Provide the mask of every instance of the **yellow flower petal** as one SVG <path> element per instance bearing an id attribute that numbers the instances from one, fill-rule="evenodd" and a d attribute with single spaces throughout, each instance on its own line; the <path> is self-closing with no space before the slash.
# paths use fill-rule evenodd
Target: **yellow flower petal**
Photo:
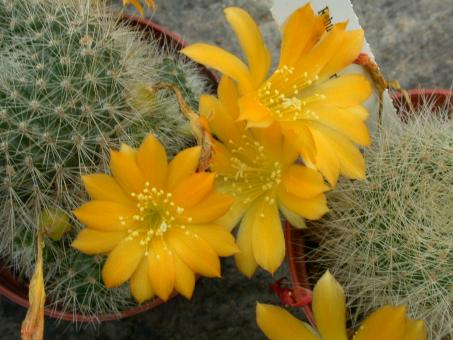
<path id="1" fill-rule="evenodd" d="M 216 192 L 211 192 L 200 202 L 196 205 L 190 208 L 186 208 L 184 212 L 181 216 L 181 221 L 185 222 L 189 221 L 189 223 L 194 224 L 204 224 L 212 222 L 217 219 L 222 217 L 228 211 L 234 200 L 231 196 L 224 194 Z"/>
<path id="2" fill-rule="evenodd" d="M 293 122 L 282 122 L 281 125 L 286 138 L 290 142 L 300 151 L 302 150 L 304 156 L 311 161 L 314 161 L 316 156 L 317 151 L 313 135 L 309 127 L 305 122 L 301 121 L 297 121 Z"/>
<path id="3" fill-rule="evenodd" d="M 296 65 L 295 74 L 307 72 L 311 76 L 318 75 L 320 72 L 332 58 L 335 58 L 336 51 L 337 51 L 344 39 L 345 35 L 345 26 L 342 22 L 334 26 L 329 32 L 327 32 L 315 46 L 301 56 Z"/>
<path id="4" fill-rule="evenodd" d="M 274 274 L 281 264 L 285 256 L 285 241 L 278 209 L 276 203 L 268 203 L 263 199 L 259 199 L 254 212 L 254 216 L 250 217 L 254 222 L 252 237 L 253 254 L 256 261 L 260 266 L 272 274 Z"/>
<path id="5" fill-rule="evenodd" d="M 256 309 L 256 320 L 259 327 L 268 338 L 272 340 L 321 340 L 312 330 L 308 325 L 297 319 L 284 309 L 276 306 L 258 303 Z M 332 338 L 332 340 L 338 340 L 340 339 Z"/>
<path id="6" fill-rule="evenodd" d="M 261 128 L 270 126 L 272 124 L 273 120 L 272 112 L 265 106 L 260 102 L 255 93 L 253 93 L 240 97 L 239 101 L 240 113 L 239 120 L 247 120 L 248 127 L 256 127 Z"/>
<path id="7" fill-rule="evenodd" d="M 406 324 L 406 310 L 404 306 L 394 307 L 396 306 L 385 306 L 380 308 L 369 316 L 363 323 L 355 335 L 353 340 L 372 340 L 393 339 L 398 340 L 402 339 L 405 332 Z M 410 338 L 414 340 L 416 339 Z"/>
<path id="8" fill-rule="evenodd" d="M 233 119 L 237 119 L 239 115 L 238 96 L 239 96 L 237 88 L 232 79 L 224 75 L 219 82 L 218 91 L 218 96 L 220 101 L 225 107 L 226 111 Z"/>
<path id="9" fill-rule="evenodd" d="M 301 216 L 297 214 L 289 209 L 283 204 L 279 201 L 279 208 L 282 214 L 292 227 L 299 229 L 304 229 L 307 227 L 305 221 L 305 219 Z"/>
<path id="10" fill-rule="evenodd" d="M 126 154 L 134 160 L 136 160 L 137 153 L 137 149 L 134 148 L 124 143 L 121 143 L 120 148 L 120 153 L 125 154 Z"/>
<path id="11" fill-rule="evenodd" d="M 195 276 L 193 271 L 177 256 L 174 256 L 175 262 L 175 290 L 188 299 L 191 299 L 194 290 L 195 284 Z"/>
<path id="12" fill-rule="evenodd" d="M 144 0 L 145 4 L 149 7 L 148 8 L 155 10 L 156 8 L 155 0 Z"/>
<path id="13" fill-rule="evenodd" d="M 113 202 L 101 201 L 91 201 L 84 204 L 74 211 L 74 215 L 84 224 L 90 228 L 105 231 L 122 231 L 132 227 L 134 223 L 131 218 L 135 212 L 134 208 Z M 124 219 L 120 219 L 120 217 L 124 217 Z"/>
<path id="14" fill-rule="evenodd" d="M 326 162 L 334 159 L 333 155 L 338 159 L 341 173 L 347 177 L 353 179 L 365 179 L 365 162 L 362 154 L 350 141 L 335 131 L 324 126 L 311 124 L 311 130 L 317 144 L 318 146 L 318 141 L 319 135 L 322 135 L 330 146 L 330 155 L 321 153 L 318 148 L 317 162 L 321 158 L 325 158 Z"/>
<path id="15" fill-rule="evenodd" d="M 316 156 L 314 161 L 307 157 L 307 158 L 303 155 L 305 163 L 315 164 L 315 166 L 323 175 L 326 178 L 330 185 L 334 187 L 336 185 L 338 178 L 340 174 L 340 163 L 339 159 L 336 154 L 327 137 L 322 133 L 316 129 L 311 129 L 312 135 L 315 141 L 316 149 Z"/>
<path id="16" fill-rule="evenodd" d="M 294 163 L 299 157 L 300 150 L 298 146 L 293 140 L 292 133 L 287 132 L 284 138 L 281 157 L 282 161 L 283 164 L 286 165 Z"/>
<path id="17" fill-rule="evenodd" d="M 318 219 L 328 212 L 327 201 L 324 194 L 319 195 L 309 199 L 303 199 L 295 195 L 289 193 L 281 187 L 278 193 L 278 198 L 288 209 L 297 214 L 305 218 L 312 220 Z"/>
<path id="18" fill-rule="evenodd" d="M 426 327 L 424 322 L 420 320 L 408 320 L 406 324 L 406 329 L 402 338 L 402 340 L 427 340 L 428 337 Z"/>
<path id="19" fill-rule="evenodd" d="M 234 174 L 237 170 L 232 167 L 231 159 L 233 156 L 229 150 L 222 144 L 216 140 L 214 140 L 212 145 L 213 147 L 213 156 L 212 161 L 211 168 L 214 172 L 224 174 L 222 175 L 230 174 Z"/>
<path id="20" fill-rule="evenodd" d="M 171 249 L 162 238 L 156 237 L 152 241 L 149 251 L 148 258 L 148 275 L 152 289 L 158 297 L 165 301 L 167 301 L 175 286 L 175 255 Z"/>
<path id="21" fill-rule="evenodd" d="M 44 325 L 45 315 L 44 317 L 46 299 L 43 264 L 43 234 L 38 231 L 37 240 L 37 257 L 34 271 L 30 281 L 28 295 L 29 306 L 25 317 L 21 325 L 21 340 L 44 340 Z"/>
<path id="22" fill-rule="evenodd" d="M 250 205 L 251 204 L 245 204 L 241 198 L 237 198 L 225 214 L 221 217 L 214 221 L 214 223 L 223 227 L 228 231 L 232 230 L 236 227 L 243 216 L 245 212 Z M 226 189 L 225 192 L 229 192 Z"/>
<path id="23" fill-rule="evenodd" d="M 253 135 L 258 142 L 262 145 L 268 154 L 269 158 L 277 160 L 281 159 L 282 155 L 283 136 L 280 128 L 279 124 L 274 122 L 272 125 L 266 128 L 259 128 L 253 129 Z"/>
<path id="24" fill-rule="evenodd" d="M 340 47 L 335 53 L 335 57 L 330 60 L 330 62 L 325 65 L 319 76 L 320 80 L 327 79 L 343 69 L 353 63 L 360 53 L 363 47 L 364 43 L 364 32 L 361 28 L 356 30 L 346 32 L 343 41 L 340 46 Z"/>
<path id="25" fill-rule="evenodd" d="M 372 89 L 369 81 L 365 76 L 357 74 L 346 74 L 334 79 L 326 81 L 318 86 L 307 89 L 303 95 L 309 97 L 316 93 L 316 94 L 325 96 L 322 102 L 325 103 L 331 103 L 336 106 L 346 108 L 346 107 L 359 105 L 369 98 L 372 92 Z"/>
<path id="26" fill-rule="evenodd" d="M 125 192 L 130 193 L 134 192 L 137 193 L 141 192 L 144 188 L 145 180 L 142 173 L 138 167 L 134 159 L 124 152 L 111 151 L 111 158 L 110 167 L 113 175 L 115 179 Z"/>
<path id="27" fill-rule="evenodd" d="M 253 253 L 252 240 L 253 230 L 256 226 L 254 222 L 255 215 L 255 205 L 252 205 L 248 210 L 242 220 L 237 234 L 236 241 L 239 248 L 240 252 L 235 255 L 235 261 L 239 271 L 243 273 L 247 277 L 251 278 L 257 268 L 257 264 Z"/>
<path id="28" fill-rule="evenodd" d="M 214 173 L 201 172 L 192 175 L 184 179 L 172 190 L 174 202 L 179 205 L 185 208 L 189 208 L 193 207 L 199 203 L 213 190 L 213 186 L 215 177 Z"/>
<path id="29" fill-rule="evenodd" d="M 139 304 L 141 304 L 146 301 L 150 299 L 155 295 L 152 289 L 148 274 L 148 257 L 144 257 L 141 261 L 136 270 L 131 277 L 129 285 L 130 285 L 131 294 Z"/>
<path id="30" fill-rule="evenodd" d="M 303 199 L 307 199 L 312 198 L 321 194 L 329 190 L 328 186 L 324 184 L 323 177 L 317 172 L 304 166 L 295 164 L 288 167 L 284 172 L 282 176 L 282 183 L 284 190 Z"/>
<path id="31" fill-rule="evenodd" d="M 181 52 L 193 60 L 206 66 L 213 68 L 237 81 L 241 93 L 246 93 L 255 89 L 251 75 L 246 65 L 238 58 L 232 54 L 218 47 L 201 43 L 197 43 L 189 46 L 181 50 Z"/>
<path id="32" fill-rule="evenodd" d="M 231 7 L 224 10 L 227 21 L 233 29 L 240 43 L 242 49 L 247 59 L 251 75 L 254 81 L 255 86 L 259 86 L 266 76 L 269 70 L 271 63 L 271 56 L 265 44 L 262 36 L 256 24 L 252 18 L 247 12 L 240 8 L 235 7 Z"/>
<path id="33" fill-rule="evenodd" d="M 128 280 L 136 270 L 143 257 L 145 251 L 144 247 L 140 245 L 140 240 L 136 238 L 132 240 L 125 239 L 114 248 L 110 253 L 104 265 L 102 272 L 103 280 L 107 288 L 110 288 L 119 286 Z"/>
<path id="34" fill-rule="evenodd" d="M 356 143 L 367 147 L 371 142 L 371 141 L 368 129 L 365 123 L 360 119 L 354 116 L 354 112 L 350 113 L 349 109 L 343 109 L 332 106 L 320 106 L 320 105 L 310 108 L 316 113 L 319 122 L 332 128 L 341 133 L 346 137 Z"/>
<path id="35" fill-rule="evenodd" d="M 151 187 L 154 187 L 160 189 L 165 187 L 167 176 L 167 157 L 165 149 L 159 141 L 154 135 L 150 134 L 145 139 L 138 150 L 137 157 L 137 163 L 145 180 L 149 182 Z"/>
<path id="36" fill-rule="evenodd" d="M 351 107 L 348 107 L 347 111 L 353 116 L 357 119 L 363 120 L 363 121 L 367 119 L 369 117 L 369 113 L 367 109 L 363 106 L 359 105 Z"/>
<path id="37" fill-rule="evenodd" d="M 233 119 L 233 117 L 228 114 L 223 106 L 216 97 L 209 95 L 202 95 L 200 98 L 200 115 L 206 117 L 208 120 L 211 131 L 220 139 L 225 142 L 228 142 L 230 140 L 236 142 L 240 141 L 241 137 L 241 133 L 238 128 L 238 127 Z"/>
<path id="38" fill-rule="evenodd" d="M 144 16 L 144 9 L 139 0 L 123 0 L 123 5 L 125 6 L 129 4 L 131 4 L 135 7 L 142 17 Z"/>
<path id="39" fill-rule="evenodd" d="M 118 184 L 113 177 L 103 174 L 93 174 L 89 175 L 82 176 L 83 182 L 88 193 L 93 200 L 108 201 L 129 205 L 135 205 L 134 201 L 125 192 Z"/>
<path id="40" fill-rule="evenodd" d="M 127 233 L 125 232 L 109 232 L 94 230 L 86 228 L 81 230 L 74 241 L 72 242 L 71 246 L 86 254 L 92 255 L 97 254 L 107 253 L 111 251 L 118 243 L 126 237 Z"/>
<path id="41" fill-rule="evenodd" d="M 145 13 L 144 10 L 143 6 L 141 5 L 140 0 L 123 0 L 123 5 L 125 6 L 129 4 L 131 4 L 138 10 L 142 17 L 143 17 Z M 154 1 L 155 0 L 144 0 L 144 2 L 148 8 L 154 10 L 156 9 L 156 5 Z"/>
<path id="42" fill-rule="evenodd" d="M 203 276 L 210 277 L 220 277 L 220 262 L 217 255 L 208 243 L 201 238 L 197 237 L 195 233 L 175 227 L 172 227 L 165 235 L 165 240 L 183 261 L 195 272 Z"/>
<path id="43" fill-rule="evenodd" d="M 168 173 L 167 187 L 166 188 L 170 191 L 185 178 L 190 176 L 195 173 L 198 167 L 200 158 L 201 150 L 200 146 L 190 148 L 186 149 L 178 153 L 172 160 L 169 164 Z"/>
<path id="44" fill-rule="evenodd" d="M 313 300 L 312 307 L 317 327 L 323 339 L 348 340 L 346 329 L 346 315 L 345 298 L 343 290 L 341 286 L 330 273 L 328 270 L 318 281 L 313 290 Z M 383 337 L 379 339 L 391 339 L 389 338 Z"/>
<path id="45" fill-rule="evenodd" d="M 283 33 L 279 67 L 286 65 L 287 66 L 294 66 L 301 57 L 303 52 L 311 49 L 325 31 L 325 27 L 322 16 L 315 16 L 312 8 L 310 4 L 306 4 L 306 5 L 293 12 L 287 21 L 283 29 Z"/>
<path id="46" fill-rule="evenodd" d="M 224 257 L 232 255 L 238 252 L 239 250 L 236 244 L 233 235 L 221 226 L 214 224 L 210 224 L 208 225 L 194 225 L 188 226 L 188 229 L 200 237 L 210 245 L 212 249 L 216 252 L 218 256 Z"/>

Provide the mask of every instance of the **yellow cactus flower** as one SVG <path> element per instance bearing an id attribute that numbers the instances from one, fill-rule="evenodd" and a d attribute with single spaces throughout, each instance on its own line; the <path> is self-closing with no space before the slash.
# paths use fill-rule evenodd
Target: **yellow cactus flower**
<path id="1" fill-rule="evenodd" d="M 232 54 L 218 47 L 200 43 L 186 47 L 182 52 L 193 60 L 215 69 L 235 80 L 240 91 L 239 102 L 240 110 L 239 119 L 248 121 L 248 127 L 267 127 L 276 122 L 280 124 L 284 134 L 291 137 L 296 144 L 307 165 L 318 168 L 331 184 L 335 185 L 340 174 L 357 179 L 365 178 L 365 166 L 363 158 L 355 144 L 369 145 L 370 139 L 368 130 L 364 122 L 369 114 L 361 104 L 371 95 L 371 86 L 367 79 L 359 74 L 336 75 L 353 62 L 359 54 L 364 42 L 363 29 L 346 31 L 347 22 L 336 24 L 327 33 L 323 16 L 314 14 L 312 6 L 308 4 L 293 13 L 284 27 L 279 66 L 268 78 L 271 61 L 271 57 L 256 24 L 247 12 L 239 8 L 226 8 L 225 13 L 226 19 L 233 29 L 239 41 L 247 60 L 248 65 Z"/>
<path id="2" fill-rule="evenodd" d="M 285 243 L 279 211 L 296 227 L 305 228 L 304 219 L 318 219 L 328 210 L 324 193 L 329 189 L 319 173 L 300 164 L 293 164 L 298 157 L 297 151 L 289 141 L 281 133 L 279 126 L 275 124 L 263 129 L 247 129 L 245 122 L 236 120 L 239 113 L 237 102 L 237 90 L 231 78 L 224 77 L 219 84 L 218 97 L 205 95 L 200 98 L 200 114 L 207 119 L 212 132 L 216 137 L 213 141 L 212 169 L 219 176 L 218 187 L 220 191 L 233 195 L 236 199 L 228 214 L 216 222 L 225 225 L 230 231 L 241 220 L 237 240 L 240 251 L 236 256 L 236 263 L 241 272 L 249 277 L 253 275 L 258 265 L 273 274 L 278 268 L 285 257 Z"/>
<path id="3" fill-rule="evenodd" d="M 144 16 L 145 12 L 144 13 L 144 8 L 141 3 L 140 0 L 123 0 L 123 6 L 132 5 L 139 11 L 142 16 Z M 156 5 L 154 0 L 144 0 L 145 5 L 149 8 L 147 9 L 152 9 L 153 11 L 156 9 Z"/>
<path id="4" fill-rule="evenodd" d="M 231 197 L 213 190 L 215 173 L 196 172 L 201 151 L 199 147 L 189 148 L 179 153 L 168 163 L 165 149 L 153 135 L 149 135 L 137 150 L 124 144 L 119 151 L 112 151 L 110 166 L 112 176 L 104 174 L 92 174 L 83 177 L 83 182 L 92 200 L 74 211 L 75 216 L 86 226 L 71 245 L 86 254 L 109 254 L 101 273 L 105 284 L 109 288 L 118 286 L 129 280 L 132 295 L 140 303 L 156 295 L 166 301 L 174 289 L 187 298 L 191 298 L 195 282 L 195 273 L 208 277 L 220 277 L 219 256 L 230 256 L 238 251 L 233 236 L 221 226 L 213 222 L 226 213 L 233 201 Z"/>
<path id="5" fill-rule="evenodd" d="M 297 319 L 284 309 L 273 305 L 257 304 L 256 312 L 257 324 L 269 339 L 276 340 L 347 340 L 345 298 L 343 289 L 331 274 L 327 271 L 316 284 L 313 293 L 313 311 L 316 324 L 316 330 L 309 325 Z M 404 306 L 391 306 L 387 305 L 372 313 L 363 323 L 353 337 L 354 340 L 427 340 L 427 332 L 423 321 L 406 318 L 406 310 Z"/>

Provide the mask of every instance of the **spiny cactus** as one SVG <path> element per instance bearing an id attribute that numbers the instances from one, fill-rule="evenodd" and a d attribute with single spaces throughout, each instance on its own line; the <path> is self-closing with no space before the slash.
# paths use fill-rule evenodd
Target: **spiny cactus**
<path id="1" fill-rule="evenodd" d="M 105 172 L 111 148 L 117 149 L 123 141 L 131 145 L 138 145 L 145 135 L 152 132 L 162 141 L 170 156 L 193 142 L 188 123 L 181 113 L 175 96 L 167 91 L 152 92 L 149 87 L 159 83 L 172 83 L 178 86 L 188 102 L 195 107 L 199 95 L 206 90 L 206 82 L 194 65 L 179 57 L 176 51 L 158 46 L 156 41 L 145 40 L 142 33 L 129 28 L 100 5 L 92 6 L 89 1 L 79 0 L 52 1 L 48 0 L 0 0 L 0 172 L 2 176 L 0 191 L 0 249 L 2 258 L 10 263 L 17 272 L 29 278 L 33 270 L 35 254 L 35 236 L 39 223 L 53 214 L 60 223 L 69 223 L 73 226 L 70 233 L 58 241 L 47 238 L 44 251 L 47 292 L 58 308 L 85 314 L 95 314 L 118 311 L 131 303 L 127 287 L 110 290 L 103 287 L 99 272 L 103 259 L 81 255 L 69 246 L 80 227 L 70 211 L 87 199 L 80 178 L 84 173 Z"/>
<path id="2" fill-rule="evenodd" d="M 322 268 L 319 273 L 328 267 L 345 287 L 350 305 L 354 326 L 372 309 L 385 304 L 406 304 L 412 317 L 425 320 L 429 329 L 431 339 L 453 339 L 453 123 L 448 117 L 451 106 L 435 112 L 428 99 L 417 112 L 405 112 L 410 118 L 406 124 L 395 118 L 387 117 L 380 133 L 373 137 L 373 146 L 365 152 L 368 172 L 366 181 L 343 181 L 329 196 L 331 212 L 325 219 L 317 223 L 314 234 L 319 243 L 319 247 L 309 252 L 309 261 Z"/>

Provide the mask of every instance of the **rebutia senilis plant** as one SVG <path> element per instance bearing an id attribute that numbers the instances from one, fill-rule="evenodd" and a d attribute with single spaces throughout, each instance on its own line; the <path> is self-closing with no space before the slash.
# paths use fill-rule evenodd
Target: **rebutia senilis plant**
<path id="1" fill-rule="evenodd" d="M 405 124 L 395 117 L 386 116 L 380 132 L 373 136 L 373 145 L 365 151 L 367 166 L 367 179 L 363 181 L 343 181 L 328 195 L 331 211 L 325 219 L 316 223 L 314 234 L 320 245 L 308 253 L 309 260 L 313 265 L 322 267 L 320 274 L 327 267 L 345 287 L 354 326 L 359 324 L 361 320 L 369 311 L 386 304 L 407 304 L 410 317 L 425 320 L 431 339 L 453 339 L 453 122 L 449 117 L 453 108 L 449 106 L 436 111 L 428 97 L 425 102 L 416 112 L 402 112 L 410 118 Z"/>
<path id="2" fill-rule="evenodd" d="M 179 56 L 177 52 L 148 39 L 144 41 L 143 33 L 132 30 L 97 2 L 78 0 L 53 1 L 49 0 L 0 0 L 0 168 L 2 179 L 0 190 L 0 249 L 2 260 L 8 262 L 27 282 L 33 272 L 36 253 L 35 236 L 39 227 L 56 228 L 51 234 L 55 240 L 46 237 L 44 252 L 47 294 L 58 309 L 85 314 L 115 313 L 132 304 L 128 288 L 106 289 L 99 277 L 104 258 L 86 256 L 71 248 L 70 243 L 81 227 L 71 214 L 72 210 L 86 200 L 86 194 L 81 183 L 81 174 L 106 172 L 110 149 L 118 149 L 122 142 L 138 146 L 146 134 L 152 132 L 161 140 L 170 156 L 193 142 L 188 123 L 181 113 L 175 96 L 169 91 L 150 92 L 147 87 L 159 84 L 176 84 L 188 102 L 196 109 L 198 96 L 206 90 L 205 82 L 194 65 Z M 58 237 L 68 231 L 63 238 Z"/>

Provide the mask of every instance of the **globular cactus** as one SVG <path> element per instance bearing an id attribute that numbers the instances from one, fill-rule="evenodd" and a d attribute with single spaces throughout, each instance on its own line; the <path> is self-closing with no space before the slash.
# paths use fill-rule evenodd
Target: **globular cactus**
<path id="1" fill-rule="evenodd" d="M 173 49 L 161 46 L 141 32 L 131 29 L 101 5 L 82 0 L 0 0 L 0 172 L 2 176 L 0 191 L 0 249 L 3 260 L 9 262 L 16 271 L 28 279 L 32 273 L 36 255 L 35 238 L 40 222 L 46 228 L 54 222 L 71 231 L 60 240 L 46 239 L 44 251 L 47 293 L 57 307 L 89 315 L 117 311 L 132 303 L 127 288 L 105 289 L 100 278 L 101 258 L 94 259 L 80 254 L 69 246 L 80 227 L 70 212 L 87 199 L 81 182 L 81 174 L 106 172 L 110 149 L 117 149 L 123 141 L 131 145 L 138 145 L 146 134 L 152 132 L 161 140 L 170 156 L 193 142 L 188 123 L 181 113 L 175 96 L 169 91 L 150 91 L 155 84 L 176 84 L 189 103 L 196 108 L 198 95 L 206 91 L 206 79 L 200 75 L 197 67 L 185 60 Z"/>
<path id="2" fill-rule="evenodd" d="M 386 304 L 406 304 L 412 317 L 425 320 L 430 333 L 430 339 L 453 339 L 453 123 L 448 117 L 451 106 L 438 111 L 433 108 L 428 99 L 417 112 L 405 112 L 405 117 L 411 117 L 406 124 L 395 118 L 385 116 L 385 124 L 373 138 L 373 146 L 365 151 L 367 166 L 367 179 L 363 181 L 342 181 L 336 189 L 329 194 L 331 212 L 325 219 L 317 223 L 314 234 L 320 246 L 309 252 L 309 260 L 313 265 L 322 267 L 320 274 L 328 267 L 345 288 L 354 326 L 371 310 Z"/>

